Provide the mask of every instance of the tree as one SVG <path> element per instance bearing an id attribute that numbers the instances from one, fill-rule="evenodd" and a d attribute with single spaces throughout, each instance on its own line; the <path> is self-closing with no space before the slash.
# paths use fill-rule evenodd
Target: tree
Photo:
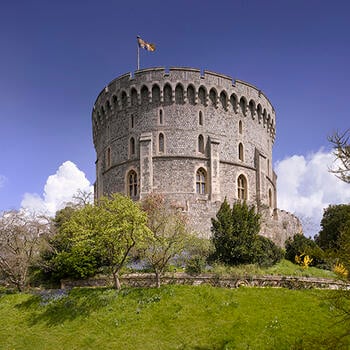
<path id="1" fill-rule="evenodd" d="M 187 219 L 185 215 L 165 199 L 163 195 L 159 194 L 150 194 L 142 203 L 142 208 L 147 213 L 148 219 L 147 225 L 152 234 L 148 238 L 147 243 L 141 251 L 141 255 L 152 268 L 156 276 L 157 287 L 160 288 L 160 279 L 172 258 L 181 253 L 187 248 L 195 237 L 190 235 L 186 225 Z"/>
<path id="2" fill-rule="evenodd" d="M 340 245 L 339 241 L 340 233 L 343 229 L 345 225 L 350 219 L 350 204 L 342 204 L 338 205 L 331 205 L 327 207 L 324 211 L 323 217 L 321 221 L 321 230 L 315 240 L 320 247 L 325 250 L 339 249 Z"/>
<path id="3" fill-rule="evenodd" d="M 213 243 L 215 248 L 214 259 L 222 262 L 226 264 L 233 265 L 251 263 L 254 261 L 254 252 L 253 250 L 256 238 L 260 230 L 260 215 L 255 212 L 255 208 L 253 206 L 249 207 L 245 202 L 235 202 L 232 209 L 225 198 L 217 214 L 217 218 L 212 220 Z"/>
<path id="4" fill-rule="evenodd" d="M 127 261 L 130 253 L 133 248 L 140 249 L 150 235 L 150 231 L 146 225 L 147 221 L 147 215 L 131 199 L 120 194 L 115 194 L 108 198 L 104 197 L 100 198 L 97 205 L 92 205 L 88 204 L 81 208 L 73 212 L 69 220 L 63 224 L 62 229 L 64 233 L 71 236 L 73 263 L 80 259 L 86 259 L 98 256 L 103 258 L 102 264 L 108 267 L 113 277 L 116 289 L 120 289 L 121 285 L 119 279 L 120 271 Z M 94 264 L 94 260 L 90 263 Z"/>
<path id="5" fill-rule="evenodd" d="M 7 282 L 13 285 L 20 291 L 24 289 L 28 283 L 28 273 L 30 267 L 39 253 L 39 248 L 42 240 L 42 236 L 49 230 L 50 223 L 46 218 L 37 216 L 32 213 L 27 213 L 23 211 L 9 211 L 3 213 L 0 218 L 0 269 Z"/>
<path id="6" fill-rule="evenodd" d="M 350 143 L 349 145 L 350 137 L 350 129 L 347 129 L 344 133 L 337 132 L 335 133 L 327 139 L 332 143 L 334 150 L 334 154 L 338 162 L 333 169 L 329 170 L 332 172 L 339 178 L 345 182 L 350 183 Z"/>

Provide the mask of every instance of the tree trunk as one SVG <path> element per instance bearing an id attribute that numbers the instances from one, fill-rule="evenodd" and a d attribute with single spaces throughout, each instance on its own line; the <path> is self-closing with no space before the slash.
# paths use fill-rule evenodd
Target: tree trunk
<path id="1" fill-rule="evenodd" d="M 117 290 L 120 290 L 121 288 L 120 279 L 119 281 L 119 276 L 118 272 L 113 272 L 114 285 Z"/>
<path id="2" fill-rule="evenodd" d="M 161 284 L 160 277 L 160 272 L 156 270 L 155 272 L 156 278 L 156 287 L 159 288 L 160 288 Z"/>

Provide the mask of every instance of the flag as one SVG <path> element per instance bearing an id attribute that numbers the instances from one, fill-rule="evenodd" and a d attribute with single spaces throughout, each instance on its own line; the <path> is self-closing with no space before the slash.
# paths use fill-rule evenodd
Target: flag
<path id="1" fill-rule="evenodd" d="M 149 43 L 145 41 L 141 38 L 138 36 L 137 35 L 137 39 L 139 47 L 140 47 L 148 51 L 152 51 L 151 52 L 155 51 L 155 45 L 151 43 Z"/>

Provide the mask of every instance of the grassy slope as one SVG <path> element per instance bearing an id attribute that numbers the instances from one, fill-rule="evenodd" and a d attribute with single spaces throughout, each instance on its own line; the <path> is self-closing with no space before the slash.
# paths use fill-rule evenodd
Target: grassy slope
<path id="1" fill-rule="evenodd" d="M 325 297 L 329 292 L 316 290 L 258 289 L 253 288 L 223 289 L 206 286 L 165 286 L 160 289 L 125 289 L 119 293 L 110 289 L 73 289 L 69 295 L 60 299 L 43 301 L 41 297 L 23 294 L 5 295 L 0 296 L 0 349 L 38 349 L 65 349 L 194 349 L 200 350 L 209 349 L 301 349 L 295 346 L 302 340 L 309 350 L 320 336 L 337 330 L 330 327 L 335 317 Z"/>

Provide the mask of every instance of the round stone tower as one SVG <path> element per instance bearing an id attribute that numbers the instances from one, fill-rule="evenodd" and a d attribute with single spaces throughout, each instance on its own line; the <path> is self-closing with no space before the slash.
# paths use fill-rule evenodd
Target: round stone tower
<path id="1" fill-rule="evenodd" d="M 115 192 L 125 193 L 135 200 L 141 199 L 153 192 L 164 194 L 179 208 L 187 212 L 193 229 L 209 237 L 211 222 L 225 196 L 230 203 L 236 200 L 245 200 L 264 212 L 265 217 L 262 233 L 280 244 L 296 230 L 300 231 L 298 219 L 289 214 L 284 215 L 284 224 L 280 222 L 276 202 L 276 176 L 272 169 L 272 148 L 275 137 L 275 111 L 269 100 L 259 89 L 245 82 L 212 72 L 189 68 L 171 68 L 168 72 L 163 68 L 137 70 L 133 76 L 129 73 L 114 80 L 103 89 L 95 102 L 92 115 L 93 129 L 93 139 L 97 155 L 96 168 L 95 198 Z"/>

